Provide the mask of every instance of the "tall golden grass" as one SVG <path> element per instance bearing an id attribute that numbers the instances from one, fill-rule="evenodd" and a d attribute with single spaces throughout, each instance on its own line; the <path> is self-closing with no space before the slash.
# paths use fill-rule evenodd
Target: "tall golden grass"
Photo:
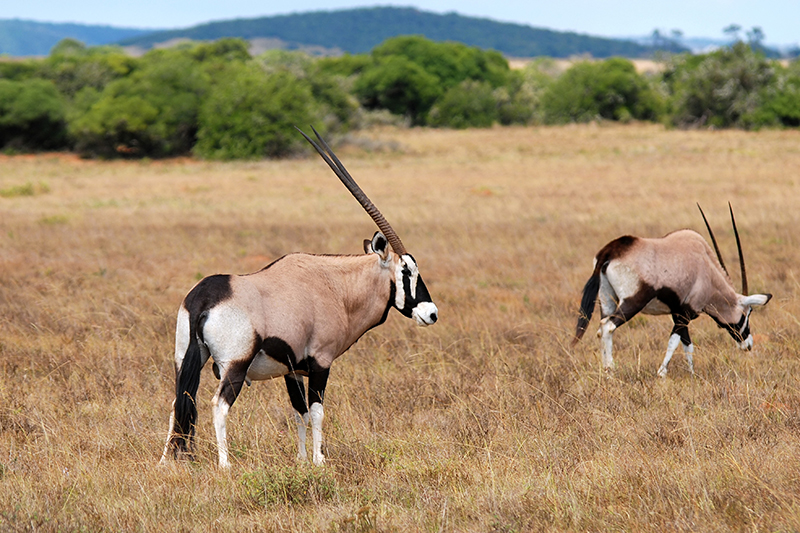
<path id="1" fill-rule="evenodd" d="M 0 269 L 0 530 L 361 531 L 604 531 L 772 531 L 800 529 L 800 364 L 800 281 L 800 136 L 799 132 L 671 131 L 650 124 L 452 131 L 381 129 L 363 133 L 336 151 L 415 256 L 442 316 L 436 325 L 422 330 L 395 312 L 333 365 L 326 397 L 325 444 L 328 463 L 320 469 L 294 461 L 296 436 L 282 379 L 244 389 L 228 420 L 233 469 L 219 472 L 209 405 L 217 380 L 205 368 L 199 394 L 198 460 L 158 467 L 174 388 L 172 359 L 175 313 L 185 293 L 200 277 L 219 272 L 245 273 L 289 252 L 360 253 L 362 240 L 373 235 L 373 224 L 319 158 L 255 162 L 214 163 L 189 160 L 96 162 L 55 155 L 0 157 Z M 729 265 L 736 265 L 735 246 L 726 214 L 729 199 L 737 212 L 752 291 L 771 291 L 776 297 L 751 319 L 757 345 L 744 353 L 705 316 L 692 323 L 696 376 L 677 353 L 666 381 L 655 377 L 672 324 L 668 317 L 637 317 L 615 334 L 616 373 L 601 372 L 598 341 L 590 334 L 573 350 L 569 348 L 581 290 L 599 247 L 623 233 L 655 237 L 684 226 L 704 232 L 695 201 L 705 208 Z"/>

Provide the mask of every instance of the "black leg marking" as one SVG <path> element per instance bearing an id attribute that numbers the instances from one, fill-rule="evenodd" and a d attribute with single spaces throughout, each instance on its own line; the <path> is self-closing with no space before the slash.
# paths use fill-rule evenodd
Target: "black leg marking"
<path id="1" fill-rule="evenodd" d="M 631 319 L 645 307 L 656 295 L 654 290 L 648 286 L 643 286 L 639 291 L 632 296 L 622 301 L 615 311 L 611 314 L 609 319 L 617 328 Z"/>
<path id="2" fill-rule="evenodd" d="M 323 404 L 324 395 L 327 382 L 329 375 L 329 369 L 324 369 L 320 368 L 309 372 L 308 397 L 309 406 L 315 403 Z"/>
<path id="3" fill-rule="evenodd" d="M 306 402 L 305 385 L 302 375 L 288 374 L 284 376 L 288 394 L 293 407 L 301 416 L 306 414 L 308 410 Z"/>
<path id="4" fill-rule="evenodd" d="M 241 390 L 246 377 L 247 371 L 251 363 L 250 359 L 245 361 L 235 361 L 230 363 L 226 369 L 220 384 L 219 394 L 219 398 L 225 401 L 229 407 L 233 405 Z"/>
<path id="5" fill-rule="evenodd" d="M 683 345 L 688 346 L 692 344 L 692 342 L 689 333 L 688 326 L 691 319 L 681 314 L 673 314 L 672 316 L 674 324 L 671 334 L 678 334 Z"/>

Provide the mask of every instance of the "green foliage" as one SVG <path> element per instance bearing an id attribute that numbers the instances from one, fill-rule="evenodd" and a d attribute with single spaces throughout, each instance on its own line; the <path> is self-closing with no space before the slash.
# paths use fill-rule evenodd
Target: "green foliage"
<path id="1" fill-rule="evenodd" d="M 19 81 L 37 76 L 39 67 L 37 61 L 33 60 L 27 60 L 23 61 L 15 60 L 4 60 L 0 57 L 0 79 Z"/>
<path id="2" fill-rule="evenodd" d="M 377 59 L 398 56 L 403 57 L 422 67 L 428 73 L 436 76 L 445 90 L 450 88 L 467 79 L 489 82 L 494 88 L 505 83 L 509 69 L 508 63 L 498 51 L 486 51 L 460 43 L 452 42 L 438 43 L 420 36 L 409 35 L 389 39 L 373 49 L 372 56 Z"/>
<path id="3" fill-rule="evenodd" d="M 28 79 L 21 81 L 15 81 L 0 79 L 0 147 L 16 150 L 29 150 L 52 149 L 64 147 L 66 143 L 65 116 L 64 100 L 50 81 L 39 79 Z"/>
<path id="4" fill-rule="evenodd" d="M 517 124 L 543 123 L 543 110 L 541 102 L 543 94 L 558 75 L 558 70 L 553 60 L 548 58 L 543 58 L 532 62 L 523 69 L 510 72 L 508 81 L 506 85 L 495 90 L 494 95 L 497 101 L 498 120 L 502 125 Z"/>
<path id="5" fill-rule="evenodd" d="M 287 72 L 310 87 L 312 97 L 317 106 L 318 117 L 314 124 L 322 124 L 324 129 L 331 131 L 346 131 L 351 127 L 359 107 L 359 103 L 349 89 L 350 83 L 340 75 L 336 75 L 320 69 L 317 62 L 305 53 L 293 51 L 271 50 L 258 57 L 257 61 L 263 69 L 265 73 L 269 75 L 280 72 Z"/>
<path id="6" fill-rule="evenodd" d="M 136 68 L 138 61 L 124 53 L 121 49 L 114 47 L 87 47 L 82 43 L 72 39 L 64 39 L 52 49 L 50 56 L 44 60 L 41 66 L 41 77 L 53 81 L 61 93 L 71 99 L 80 90 L 89 87 L 100 90 L 112 81 L 127 76 Z"/>
<path id="7" fill-rule="evenodd" d="M 296 149 L 301 139 L 294 129 L 295 125 L 316 123 L 318 116 L 318 107 L 313 97 L 311 84 L 285 69 L 281 69 L 268 73 L 255 62 L 231 66 L 212 89 L 200 109 L 198 140 L 193 152 L 201 157 L 215 159 L 252 158 L 284 156 Z"/>
<path id="8" fill-rule="evenodd" d="M 770 61 L 742 41 L 730 47 L 721 49 L 706 55 L 676 57 L 665 73 L 664 78 L 671 93 L 672 119 L 673 124 L 680 126 L 748 127 L 754 124 L 758 115 L 764 115 L 760 109 L 764 104 L 767 89 L 775 80 L 775 73 Z"/>
<path id="9" fill-rule="evenodd" d="M 412 124 L 420 125 L 427 121 L 427 115 L 434 103 L 448 91 L 466 80 L 484 82 L 494 88 L 503 85 L 509 78 L 508 62 L 498 53 L 493 51 L 485 51 L 458 43 L 436 43 L 419 36 L 404 36 L 389 39 L 372 51 L 373 62 L 365 68 L 355 85 L 355 91 L 368 109 L 385 108 L 393 113 L 409 117 Z M 455 95 L 450 98 L 453 103 L 460 97 Z"/>
<path id="10" fill-rule="evenodd" d="M 633 119 L 644 120 L 656 120 L 660 114 L 662 104 L 657 94 L 650 86 L 645 78 L 636 72 L 634 65 L 628 60 L 620 58 L 614 58 L 600 62 L 580 62 L 575 64 L 549 86 L 542 96 L 542 101 L 546 123 L 586 122 L 597 119 L 624 121 Z"/>
<path id="11" fill-rule="evenodd" d="M 112 157 L 118 156 L 161 157 L 189 152 L 194 142 L 200 104 L 208 89 L 208 79 L 187 54 L 181 51 L 160 51 L 156 54 L 144 56 L 141 68 L 124 78 L 111 82 L 100 93 L 90 86 L 77 93 L 69 126 L 70 132 L 75 140 L 78 151 L 87 156 Z"/>
<path id="12" fill-rule="evenodd" d="M 279 467 L 257 470 L 243 475 L 240 481 L 247 498 L 257 505 L 262 507 L 277 504 L 304 504 L 324 502 L 332 500 L 337 495 L 337 487 L 335 479 L 327 470 L 318 468 L 302 467 Z"/>
<path id="13" fill-rule="evenodd" d="M 327 74 L 349 77 L 361 73 L 371 62 L 370 55 L 362 54 L 355 55 L 347 54 L 337 57 L 327 57 L 316 60 L 317 68 L 319 72 Z"/>
<path id="14" fill-rule="evenodd" d="M 800 127 L 800 62 L 795 61 L 788 69 L 782 67 L 778 64 L 774 67 L 776 73 L 775 82 L 769 85 L 760 92 L 761 105 L 754 112 L 745 117 L 752 127 L 767 126 Z"/>
<path id="15" fill-rule="evenodd" d="M 395 114 L 408 116 L 413 124 L 423 124 L 428 111 L 440 94 L 442 89 L 437 77 L 425 71 L 421 66 L 402 56 L 390 56 L 377 61 L 361 75 L 355 84 L 354 90 L 365 107 L 369 109 L 384 108 Z"/>
<path id="16" fill-rule="evenodd" d="M 430 112 L 428 123 L 433 126 L 443 126 L 458 129 L 463 129 L 471 127 L 490 127 L 496 120 L 498 115 L 497 108 L 497 102 L 493 94 L 491 86 L 485 82 L 470 80 L 464 80 L 463 82 L 449 89 L 442 98 L 440 98 Z"/>

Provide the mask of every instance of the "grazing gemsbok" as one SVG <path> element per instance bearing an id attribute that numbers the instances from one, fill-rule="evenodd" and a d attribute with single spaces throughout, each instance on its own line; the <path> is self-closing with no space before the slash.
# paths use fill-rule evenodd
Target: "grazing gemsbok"
<path id="1" fill-rule="evenodd" d="M 674 324 L 668 343 L 665 357 L 658 371 L 659 376 L 666 377 L 668 364 L 679 343 L 682 344 L 690 371 L 694 373 L 692 356 L 694 349 L 688 330 L 689 322 L 705 312 L 722 328 L 728 331 L 741 349 L 750 350 L 754 343 L 750 332 L 749 319 L 753 306 L 763 306 L 772 298 L 771 294 L 748 295 L 746 272 L 741 245 L 732 209 L 729 204 L 732 223 L 738 249 L 742 279 L 742 295 L 735 291 L 719 251 L 716 240 L 704 213 L 700 210 L 716 251 L 716 259 L 705 240 L 696 232 L 688 229 L 678 230 L 660 238 L 620 237 L 605 245 L 595 256 L 593 273 L 584 287 L 573 345 L 582 337 L 592 316 L 598 293 L 601 307 L 601 322 L 597 334 L 602 340 L 602 364 L 607 371 L 613 367 L 612 348 L 613 331 L 640 312 L 653 315 L 671 314 Z"/>
<path id="2" fill-rule="evenodd" d="M 306 426 L 311 421 L 314 464 L 320 465 L 325 461 L 321 450 L 324 394 L 331 364 L 367 331 L 384 322 L 392 306 L 423 327 L 436 323 L 438 311 L 419 273 L 416 261 L 406 250 L 397 234 L 356 183 L 325 141 L 314 129 L 320 144 L 300 132 L 314 147 L 381 230 L 364 243 L 365 255 L 314 255 L 295 253 L 284 256 L 256 273 L 245 275 L 214 275 L 201 280 L 186 296 L 178 313 L 175 352 L 176 391 L 162 463 L 169 457 L 192 456 L 197 412 L 195 402 L 202 367 L 211 357 L 214 371 L 220 382 L 212 401 L 213 419 L 217 438 L 220 468 L 229 466 L 226 436 L 226 418 L 244 383 L 284 376 L 289 397 L 294 410 L 299 436 L 298 459 L 306 459 Z M 308 377 L 307 404 L 303 375 Z"/>

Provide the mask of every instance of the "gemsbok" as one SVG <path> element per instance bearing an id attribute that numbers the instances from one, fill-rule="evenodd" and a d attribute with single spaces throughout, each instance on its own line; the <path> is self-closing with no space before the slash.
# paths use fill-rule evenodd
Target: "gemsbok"
<path id="1" fill-rule="evenodd" d="M 379 227 L 371 240 L 364 240 L 365 255 L 316 255 L 293 253 L 276 260 L 258 272 L 246 275 L 215 275 L 204 278 L 189 291 L 178 312 L 175 351 L 176 395 L 171 412 L 167 440 L 161 462 L 169 458 L 193 457 L 193 440 L 197 415 L 196 398 L 202 366 L 211 358 L 215 375 L 220 381 L 211 403 L 217 441 L 219 467 L 229 467 L 226 433 L 226 418 L 244 383 L 284 376 L 298 431 L 298 459 L 306 460 L 306 427 L 311 422 L 313 459 L 315 465 L 323 464 L 322 442 L 323 402 L 331 364 L 370 329 L 384 323 L 392 306 L 423 327 L 437 322 L 438 311 L 419 273 L 417 264 L 387 221 L 356 183 L 329 146 L 314 129 L 319 144 L 297 129 L 312 145 Z M 305 390 L 304 376 L 308 376 L 308 395 Z"/>
<path id="2" fill-rule="evenodd" d="M 689 335 L 688 324 L 702 313 L 709 315 L 719 327 L 727 330 L 741 349 L 750 350 L 754 344 L 749 322 L 752 307 L 766 305 L 772 294 L 748 295 L 747 278 L 741 245 L 732 209 L 729 204 L 731 219 L 738 249 L 742 279 L 742 295 L 736 292 L 724 264 L 714 235 L 702 210 L 698 204 L 716 252 L 716 259 L 709 245 L 697 232 L 687 229 L 675 231 L 661 238 L 620 237 L 606 244 L 595 256 L 593 274 L 584 286 L 573 346 L 581 339 L 589 323 L 599 293 L 601 320 L 597 334 L 601 339 L 602 363 L 605 370 L 613 368 L 612 339 L 613 331 L 640 312 L 653 315 L 670 314 L 674 323 L 668 343 L 665 357 L 658 371 L 660 377 L 666 377 L 668 364 L 678 345 L 682 344 L 690 372 L 694 374 L 693 359 L 694 347 Z"/>

